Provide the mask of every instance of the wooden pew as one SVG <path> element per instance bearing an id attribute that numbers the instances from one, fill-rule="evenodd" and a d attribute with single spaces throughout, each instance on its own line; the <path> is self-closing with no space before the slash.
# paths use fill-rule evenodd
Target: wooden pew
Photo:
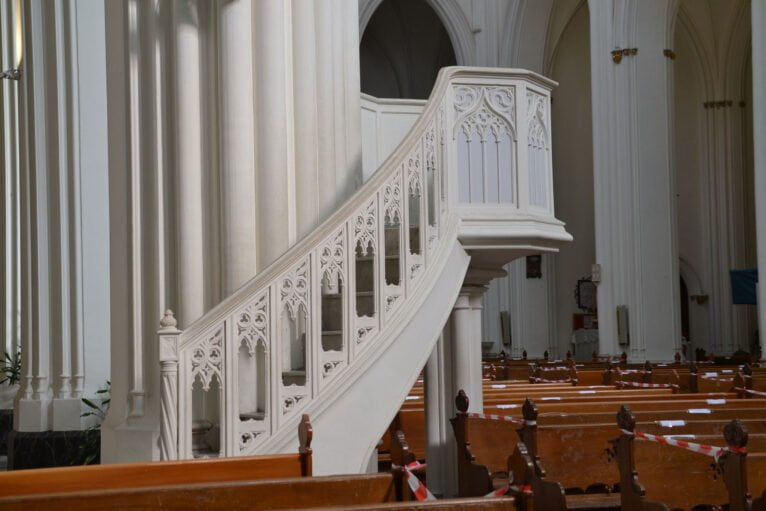
<path id="1" fill-rule="evenodd" d="M 25 492 L 14 491 L 12 496 L 0 497 L 0 509 L 11 511 L 20 510 L 29 511 L 71 509 L 83 510 L 144 509 L 182 510 L 195 509 L 230 511 L 261 509 L 340 509 L 358 510 L 373 509 L 398 510 L 439 509 L 470 509 L 494 511 L 510 511 L 516 509 L 513 497 L 493 498 L 452 499 L 420 502 L 414 500 L 401 471 L 378 474 L 320 477 L 280 477 L 280 467 L 275 465 L 273 473 L 260 474 L 249 479 L 235 470 L 242 469 L 251 475 L 254 459 L 259 463 L 284 460 L 284 455 L 277 458 L 270 456 L 224 460 L 184 461 L 184 469 L 192 467 L 194 471 L 186 470 L 183 479 L 178 470 L 171 475 L 165 470 L 151 470 L 156 466 L 169 467 L 169 463 L 133 464 L 132 468 L 141 465 L 151 465 L 149 475 L 124 470 L 110 473 L 123 480 L 114 485 L 103 479 L 97 481 L 102 488 L 92 485 L 92 480 L 76 488 L 72 486 L 48 486 Z M 395 461 L 402 464 L 414 461 L 400 432 L 392 453 Z M 305 454 L 310 455 L 310 428 L 307 437 L 302 435 Z M 136 475 L 154 476 L 154 481 L 129 478 Z M 18 473 L 38 475 L 44 470 L 29 470 Z M 310 470 L 310 463 L 300 465 L 303 474 Z M 211 473 L 223 469 L 224 478 Z M 238 461 L 250 461 L 243 465 Z"/>
<path id="2" fill-rule="evenodd" d="M 636 420 L 627 407 L 623 407 L 617 415 L 617 426 L 626 433 L 611 441 L 613 454 L 619 465 L 622 509 L 630 511 L 651 510 L 668 510 L 668 506 L 687 509 L 696 504 L 718 505 L 727 504 L 730 511 L 751 511 L 755 509 L 766 509 L 766 494 L 752 502 L 748 490 L 748 482 L 758 482 L 762 491 L 766 474 L 766 455 L 761 453 L 746 455 L 744 450 L 748 443 L 748 430 L 741 421 L 734 420 L 727 424 L 723 432 L 723 439 L 727 448 L 712 465 L 698 453 L 650 442 L 640 442 L 638 448 L 635 443 Z M 704 476 L 706 471 L 717 476 L 722 482 L 715 482 Z M 648 487 L 648 496 L 644 484 Z M 639 475 L 643 483 L 639 482 Z"/>
<path id="3" fill-rule="evenodd" d="M 540 446 L 537 431 L 538 412 L 533 402 L 527 399 L 523 407 L 523 418 L 504 418 L 467 413 L 468 399 L 462 390 L 455 401 L 459 412 L 452 421 L 457 447 L 458 481 L 459 495 L 464 496 L 484 494 L 501 485 L 516 481 L 532 485 L 531 500 L 535 509 L 553 510 L 558 509 L 617 509 L 618 497 L 603 494 L 604 485 L 593 487 L 588 495 L 565 495 L 564 487 L 556 481 L 547 480 L 542 455 L 538 455 Z M 512 468 L 516 466 L 524 467 L 531 464 L 534 470 L 530 472 Z M 517 445 L 516 437 L 520 438 L 523 449 L 516 447 L 512 453 L 509 448 Z"/>
<path id="4" fill-rule="evenodd" d="M 557 482 L 572 492 L 577 487 L 592 491 L 607 489 L 618 481 L 616 467 L 607 463 L 604 450 L 613 435 L 614 406 L 619 407 L 619 403 L 607 403 L 611 408 L 611 412 L 599 411 L 593 414 L 586 411 L 581 416 L 574 408 L 564 415 L 537 415 L 535 428 L 528 428 L 536 435 L 536 442 L 528 444 L 535 452 L 545 470 L 540 469 L 539 476 L 546 472 L 548 482 Z M 757 448 L 766 451 L 766 410 L 762 401 L 757 408 L 731 409 L 720 408 L 708 414 L 688 414 L 687 405 L 697 406 L 705 400 L 679 401 L 681 409 L 671 401 L 653 402 L 635 402 L 636 406 L 643 408 L 641 427 L 647 432 L 658 434 L 699 435 L 702 442 L 719 437 L 724 427 L 733 414 L 748 413 L 752 417 L 743 421 L 757 431 Z M 478 419 L 463 427 L 468 429 L 464 442 L 469 444 L 472 456 L 466 456 L 471 466 L 484 465 L 484 470 L 480 472 L 482 484 L 486 486 L 487 474 L 497 473 L 503 457 L 510 453 L 498 451 L 497 445 L 509 445 L 518 427 L 506 421 L 487 421 L 484 427 Z M 684 420 L 683 426 L 668 430 L 658 421 L 678 418 L 679 413 Z M 737 406 L 748 401 L 742 400 L 728 401 L 728 406 Z M 456 439 L 461 450 L 460 430 L 456 427 Z M 593 403 L 594 407 L 601 408 L 604 403 Z M 570 508 L 578 505 L 570 502 Z M 583 415 L 588 419 L 581 421 Z M 652 411 L 657 406 L 660 410 Z"/>
<path id="5" fill-rule="evenodd" d="M 256 509 L 343 509 L 353 510 L 374 509 L 406 510 L 411 509 L 471 509 L 511 511 L 515 509 L 514 498 L 491 499 L 485 498 L 453 499 L 419 502 L 397 502 L 395 496 L 394 476 L 389 473 L 359 475 L 312 477 L 208 483 L 199 484 L 130 488 L 58 494 L 52 493 L 0 499 L 0 508 L 9 511 L 43 511 L 69 509 L 81 511 L 102 511 L 118 509 L 144 510 L 157 509 L 172 511 L 199 509 L 214 511 L 249 511 Z"/>
<path id="6" fill-rule="evenodd" d="M 0 473 L 0 497 L 21 496 L 48 493 L 62 493 L 114 489 L 197 484 L 240 481 L 251 481 L 261 479 L 312 475 L 312 454 L 311 443 L 313 432 L 308 416 L 303 414 L 299 427 L 299 452 L 295 454 L 281 454 L 230 458 L 119 464 L 110 464 L 11 471 Z"/>

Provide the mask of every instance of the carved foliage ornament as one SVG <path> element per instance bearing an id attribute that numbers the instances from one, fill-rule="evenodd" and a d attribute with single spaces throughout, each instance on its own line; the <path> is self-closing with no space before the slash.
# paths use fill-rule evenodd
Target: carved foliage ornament
<path id="1" fill-rule="evenodd" d="M 394 224 L 401 223 L 402 216 L 401 209 L 401 174 L 397 171 L 394 176 L 384 187 L 383 200 L 384 198 L 384 209 L 385 219 L 387 223 Z"/>
<path id="2" fill-rule="evenodd" d="M 417 196 L 421 195 L 422 191 L 421 166 L 421 157 L 422 149 L 419 143 L 415 150 L 409 156 L 406 163 L 408 186 L 410 195 Z"/>
<path id="3" fill-rule="evenodd" d="M 341 228 L 337 233 L 325 242 L 320 251 L 320 268 L 322 276 L 330 283 L 341 282 L 345 281 L 345 274 L 344 270 L 345 260 L 345 232 Z"/>
<path id="4" fill-rule="evenodd" d="M 217 377 L 219 385 L 223 386 L 223 380 L 221 376 L 223 355 L 224 328 L 221 324 L 212 335 L 199 342 L 192 350 L 191 354 L 192 376 L 192 383 L 199 377 L 204 391 L 208 391 L 213 378 Z"/>
<path id="5" fill-rule="evenodd" d="M 547 132 L 547 105 L 546 98 L 542 95 L 532 91 L 527 91 L 528 115 L 528 144 L 532 147 L 542 149 L 548 149 Z"/>
<path id="6" fill-rule="evenodd" d="M 250 354 L 253 355 L 259 342 L 263 345 L 265 351 L 268 352 L 269 301 L 268 298 L 268 292 L 264 292 L 250 305 L 235 315 L 236 319 L 237 334 L 239 345 L 243 343 L 247 345 Z"/>
<path id="7" fill-rule="evenodd" d="M 308 290 L 309 268 L 308 259 L 306 259 L 293 270 L 283 277 L 280 286 L 281 303 L 285 306 L 292 319 L 297 319 L 300 308 L 307 312 L 309 311 L 308 302 Z"/>
<path id="8" fill-rule="evenodd" d="M 457 130 L 461 129 L 469 142 L 477 134 L 482 142 L 486 142 L 491 134 L 496 143 L 504 133 L 515 139 L 515 87 L 508 87 L 457 86 L 455 90 L 455 110 L 457 119 L 453 134 L 453 138 L 457 136 Z"/>
<path id="9" fill-rule="evenodd" d="M 361 249 L 363 255 L 372 254 L 377 251 L 377 246 L 376 235 L 377 231 L 376 226 L 377 222 L 376 217 L 376 202 L 373 198 L 364 209 L 364 210 L 358 213 L 355 220 L 355 238 L 356 246 Z"/>

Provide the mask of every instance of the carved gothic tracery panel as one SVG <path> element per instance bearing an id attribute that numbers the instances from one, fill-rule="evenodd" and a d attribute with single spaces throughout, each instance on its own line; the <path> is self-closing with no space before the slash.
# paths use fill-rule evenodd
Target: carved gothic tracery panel
<path id="1" fill-rule="evenodd" d="M 251 355 L 255 353 L 256 346 L 261 342 L 267 352 L 268 350 L 269 306 L 268 292 L 264 292 L 250 305 L 235 315 L 236 321 L 237 333 L 239 344 L 245 343 Z"/>
<path id="2" fill-rule="evenodd" d="M 218 384 L 223 387 L 222 370 L 224 335 L 224 328 L 221 324 L 213 334 L 205 339 L 192 349 L 191 356 L 191 362 L 192 384 L 199 377 L 204 391 L 208 391 L 214 377 L 218 379 Z"/>

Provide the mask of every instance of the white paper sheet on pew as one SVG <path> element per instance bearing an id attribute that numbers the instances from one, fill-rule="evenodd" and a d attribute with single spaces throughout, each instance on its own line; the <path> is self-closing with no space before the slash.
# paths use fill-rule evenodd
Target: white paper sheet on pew
<path id="1" fill-rule="evenodd" d="M 707 399 L 706 401 L 708 405 L 724 405 L 727 403 L 726 399 Z"/>
<path id="2" fill-rule="evenodd" d="M 493 384 L 491 387 L 494 389 L 503 389 L 507 387 L 507 385 L 503 384 Z"/>
<path id="3" fill-rule="evenodd" d="M 583 390 L 579 391 L 579 394 L 594 394 L 597 392 L 594 390 Z"/>
<path id="4" fill-rule="evenodd" d="M 686 422 L 683 420 L 661 420 L 656 422 L 659 426 L 664 427 L 670 428 L 675 427 L 682 427 L 686 425 Z"/>
<path id="5" fill-rule="evenodd" d="M 541 400 L 544 401 L 560 401 L 561 399 L 561 397 L 542 397 Z"/>
<path id="6" fill-rule="evenodd" d="M 686 439 L 695 439 L 697 435 L 691 434 L 677 434 L 675 435 L 664 435 L 665 437 L 679 439 L 683 438 Z"/>
<path id="7" fill-rule="evenodd" d="M 722 369 L 721 372 L 722 373 L 726 374 L 729 373 L 734 373 L 734 370 L 730 369 Z"/>
<path id="8" fill-rule="evenodd" d="M 408 396 L 404 399 L 409 400 L 419 400 L 420 398 L 420 396 Z"/>
<path id="9" fill-rule="evenodd" d="M 706 408 L 699 408 L 697 409 L 688 409 L 688 413 L 691 414 L 711 414 L 711 410 Z"/>
<path id="10" fill-rule="evenodd" d="M 656 364 L 656 367 L 667 367 L 667 364 Z"/>
<path id="11" fill-rule="evenodd" d="M 716 372 L 705 372 L 704 375 L 706 377 L 713 377 L 718 376 L 718 373 Z"/>
<path id="12" fill-rule="evenodd" d="M 516 408 L 520 405 L 514 404 L 500 404 L 496 406 L 499 409 L 511 409 Z"/>

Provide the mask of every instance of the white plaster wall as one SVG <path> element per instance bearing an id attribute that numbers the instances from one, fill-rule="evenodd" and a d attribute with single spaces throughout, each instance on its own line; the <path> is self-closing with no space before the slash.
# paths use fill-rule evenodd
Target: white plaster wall
<path id="1" fill-rule="evenodd" d="M 362 107 L 361 119 L 362 125 L 363 178 L 365 182 L 385 160 L 401 141 L 421 114 L 425 104 L 426 100 L 394 99 L 379 99 L 362 93 L 361 103 Z"/>
<path id="2" fill-rule="evenodd" d="M 593 167 L 591 110 L 589 21 L 587 5 L 581 3 L 561 35 L 554 55 L 550 74 L 553 79 L 559 82 L 559 87 L 554 90 L 552 107 L 554 190 L 557 217 L 566 223 L 567 231 L 573 235 L 575 241 L 562 247 L 559 254 L 553 255 L 556 271 L 555 298 L 556 310 L 555 342 L 559 347 L 560 353 L 565 353 L 571 348 L 572 314 L 582 312 L 577 306 L 574 292 L 578 279 L 590 276 L 595 257 L 593 196 Z"/>

